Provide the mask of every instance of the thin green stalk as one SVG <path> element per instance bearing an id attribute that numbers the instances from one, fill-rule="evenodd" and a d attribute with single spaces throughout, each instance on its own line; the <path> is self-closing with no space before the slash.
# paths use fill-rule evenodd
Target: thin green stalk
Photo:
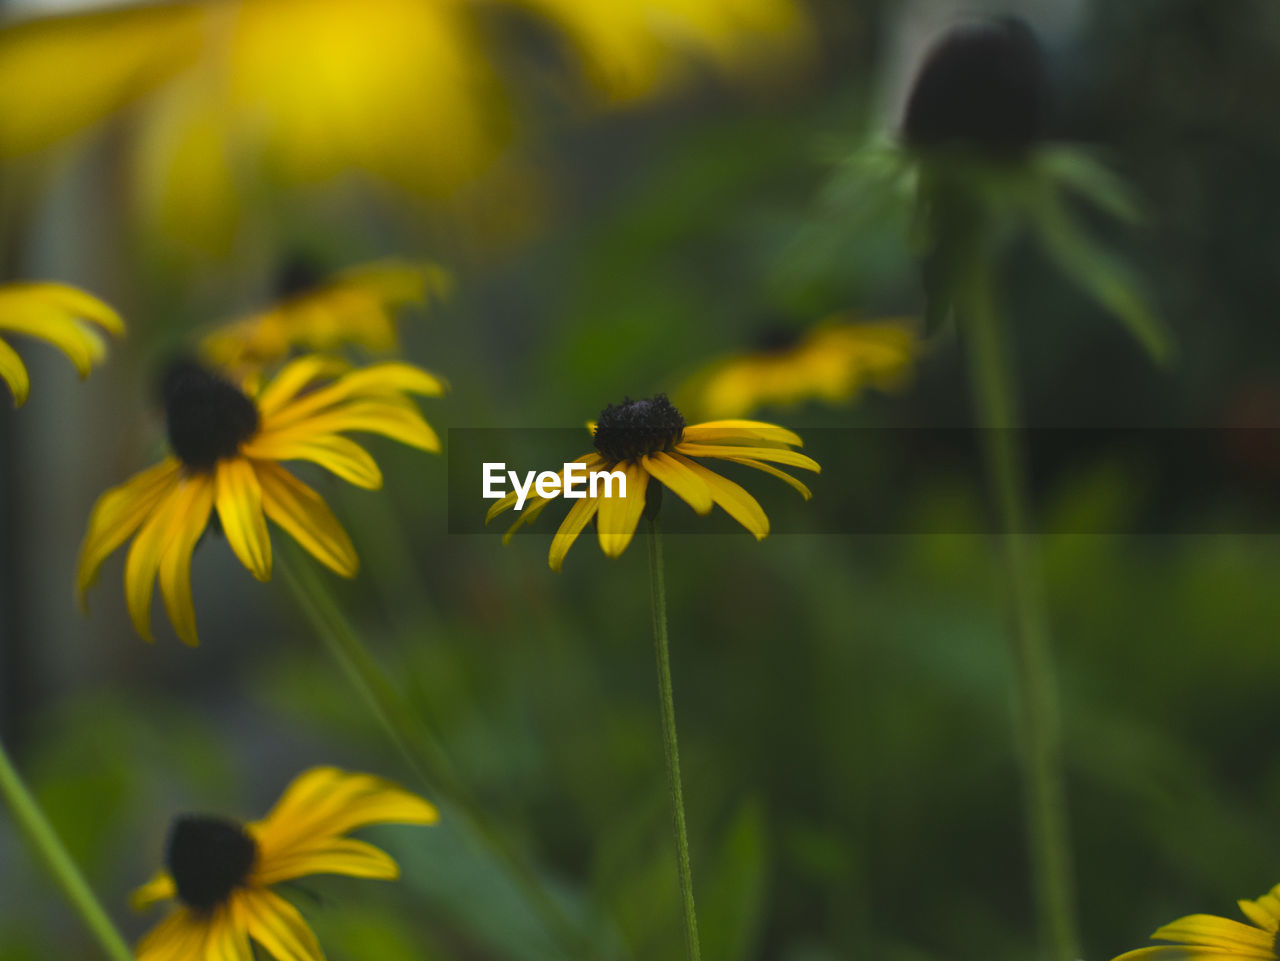
<path id="1" fill-rule="evenodd" d="M 482 842 L 506 869 L 507 873 L 545 922 L 568 955 L 574 959 L 588 956 L 586 937 L 551 894 L 526 859 L 511 846 L 502 832 L 473 800 L 445 750 L 390 679 L 343 614 L 311 565 L 280 556 L 276 564 L 300 608 L 327 650 L 366 703 L 391 740 L 427 790 L 452 807 L 454 816 L 461 819 L 460 828 Z"/>
<path id="2" fill-rule="evenodd" d="M 0 745 L 0 792 L 8 803 L 20 828 L 43 860 L 66 897 L 95 937 L 106 956 L 117 961 L 133 961 L 134 955 L 95 896 L 36 801 L 25 785 L 1 742 Z"/>
<path id="3" fill-rule="evenodd" d="M 665 576 L 661 535 L 657 519 L 650 517 L 649 558 L 653 623 L 661 707 L 663 739 L 667 778 L 673 813 L 673 825 L 677 854 L 679 880 L 683 906 L 688 958 L 692 961 L 700 961 L 700 951 L 680 768 L 676 724 L 670 667 Z"/>
<path id="4" fill-rule="evenodd" d="M 1040 929 L 1056 961 L 1074 961 L 1079 952 L 1073 880 L 1065 797 L 1059 714 L 1048 621 L 1043 595 L 1035 538 L 1030 531 L 1016 395 L 1002 319 L 995 300 L 994 280 L 986 263 L 974 262 L 968 278 L 969 292 L 962 304 L 961 321 L 968 336 L 971 387 L 983 437 L 986 464 L 999 512 L 1001 550 L 1012 625 L 1009 638 L 1014 669 L 1015 716 L 1022 739 L 1022 768 Z"/>

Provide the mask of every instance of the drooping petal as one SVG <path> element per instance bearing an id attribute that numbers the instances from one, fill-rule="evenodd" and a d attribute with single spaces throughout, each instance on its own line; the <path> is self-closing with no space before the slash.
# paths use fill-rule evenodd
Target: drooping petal
<path id="1" fill-rule="evenodd" d="M 260 845 L 259 870 L 267 871 L 275 858 L 285 856 L 300 845 L 314 844 L 318 838 L 337 837 L 363 826 L 382 823 L 431 824 L 438 820 L 438 812 L 430 803 L 389 781 L 369 775 L 349 773 L 332 767 L 321 767 L 307 771 L 295 778 L 266 818 L 248 826 Z"/>
<path id="2" fill-rule="evenodd" d="M 560 571 L 568 551 L 583 529 L 595 514 L 599 504 L 599 499 L 588 497 L 576 502 L 570 510 L 553 538 L 549 554 L 549 565 L 554 572 Z"/>
<path id="3" fill-rule="evenodd" d="M 745 457 L 733 457 L 724 459 L 745 465 L 769 474 L 782 480 L 801 494 L 806 501 L 812 498 L 812 492 L 808 487 L 796 478 L 779 469 L 761 461 Z"/>
<path id="4" fill-rule="evenodd" d="M 324 957 L 314 934 L 295 908 L 281 897 L 266 889 L 253 889 L 241 892 L 232 904 L 236 914 L 242 915 L 250 937 L 259 943 L 279 961 L 324 961 Z"/>
<path id="5" fill-rule="evenodd" d="M 821 469 L 819 464 L 811 458 L 795 451 L 769 447 L 738 446 L 732 445 L 710 445 L 686 442 L 681 442 L 675 447 L 676 451 L 689 457 L 735 458 L 746 457 L 766 461 L 771 461 L 820 473 Z"/>
<path id="6" fill-rule="evenodd" d="M 170 900 L 176 897 L 176 886 L 171 876 L 166 872 L 162 871 L 145 884 L 133 892 L 130 902 L 134 910 L 141 911 L 162 900 Z"/>
<path id="7" fill-rule="evenodd" d="M 77 571 L 77 591 L 80 603 L 84 605 L 86 591 L 92 584 L 103 561 L 148 519 L 177 483 L 181 467 L 176 458 L 170 457 L 160 463 L 139 473 L 123 484 L 109 490 L 99 497 L 91 513 L 86 536 L 81 548 Z"/>
<path id="8" fill-rule="evenodd" d="M 315 434 L 301 428 L 286 433 L 270 434 L 265 431 L 244 445 L 242 452 L 252 460 L 302 460 L 316 463 L 353 485 L 367 489 L 378 489 L 383 485 L 381 472 L 371 455 L 363 448 L 347 438 L 332 434 Z"/>
<path id="9" fill-rule="evenodd" d="M 802 447 L 803 443 L 799 435 L 785 428 L 764 422 L 738 419 L 724 419 L 684 427 L 682 439 L 691 443 L 710 444 L 729 443 L 761 446 Z"/>
<path id="10" fill-rule="evenodd" d="M 143 938 L 137 949 L 137 961 L 191 961 L 202 957 L 202 950 L 208 930 L 207 922 L 185 908 L 180 908 L 172 913 Z"/>
<path id="11" fill-rule="evenodd" d="M 494 503 L 487 511 L 485 520 L 486 524 L 499 514 L 513 507 L 517 501 L 517 494 L 513 489 Z M 558 491 L 549 498 L 542 498 L 531 489 L 528 494 L 523 511 L 526 516 L 525 521 L 533 519 L 527 516 L 531 510 L 539 511 L 551 500 L 561 495 Z M 588 473 L 600 469 L 605 463 L 603 456 L 596 451 L 576 458 L 571 463 L 582 463 Z M 564 470 L 558 472 L 563 487 Z"/>
<path id="12" fill-rule="evenodd" d="M 1272 933 L 1234 920 L 1205 914 L 1198 914 L 1181 918 L 1160 928 L 1151 936 L 1156 939 L 1180 942 L 1191 945 L 1219 948 L 1234 951 L 1251 950 L 1261 952 L 1260 957 L 1275 958 L 1273 947 L 1276 938 Z"/>
<path id="13" fill-rule="evenodd" d="M 162 596 L 176 633 L 183 642 L 194 647 L 199 643 L 197 634 L 190 576 L 192 554 L 207 525 L 214 501 L 214 482 L 204 474 L 187 479 L 184 491 L 186 502 L 175 510 L 174 527 L 172 538 L 161 559 L 159 570 L 159 582 Z"/>
<path id="14" fill-rule="evenodd" d="M 338 375 L 350 369 L 350 365 L 340 360 L 322 355 L 308 355 L 288 363 L 257 396 L 256 401 L 265 422 L 312 382 L 318 378 Z"/>
<path id="15" fill-rule="evenodd" d="M 379 434 L 413 447 L 437 453 L 441 448 L 439 437 L 411 403 L 388 399 L 355 402 L 306 420 L 305 426 L 309 431 L 337 433 L 351 431 Z"/>
<path id="16" fill-rule="evenodd" d="M 682 463 L 665 452 L 659 452 L 643 457 L 641 462 L 647 471 L 656 479 L 679 496 L 699 514 L 705 515 L 713 509 L 713 502 L 710 492 L 705 483 L 697 474 Z"/>
<path id="17" fill-rule="evenodd" d="M 296 846 L 283 855 L 275 856 L 255 873 L 256 883 L 266 886 L 309 875 L 326 874 L 376 879 L 391 880 L 399 877 L 399 867 L 391 857 L 378 848 L 365 842 L 347 838 L 322 837 L 316 844 Z"/>
<path id="18" fill-rule="evenodd" d="M 769 522 L 767 516 L 757 501 L 741 486 L 697 463 L 675 453 L 676 458 L 692 468 L 709 488 L 713 500 L 760 541 L 769 533 Z"/>
<path id="19" fill-rule="evenodd" d="M 237 922 L 235 911 L 230 904 L 217 910 L 212 917 L 207 930 L 203 956 L 199 961 L 254 961 L 253 951 L 249 941 L 247 927 Z"/>
<path id="20" fill-rule="evenodd" d="M 184 478 L 176 484 L 167 488 L 163 498 L 137 535 L 130 548 L 125 565 L 125 587 L 126 603 L 136 630 L 143 639 L 149 642 L 154 641 L 150 624 L 150 608 L 154 585 L 161 559 L 173 536 L 177 519 L 176 511 L 187 501 L 184 494 L 187 483 Z"/>
<path id="21" fill-rule="evenodd" d="M 288 533 L 308 552 L 340 576 L 355 577 L 359 564 L 357 554 L 349 537 L 320 495 L 285 469 L 267 460 L 255 464 L 262 491 L 262 504 L 266 515 Z"/>
<path id="22" fill-rule="evenodd" d="M 125 326 L 121 317 L 113 308 L 86 292 L 66 284 L 39 282 L 16 285 L 30 294 L 37 296 L 72 316 L 97 325 L 114 336 L 120 337 L 125 335 Z"/>
<path id="23" fill-rule="evenodd" d="M 17 353 L 2 340 L 0 340 L 0 379 L 5 381 L 13 395 L 16 407 L 21 407 L 25 402 L 29 394 L 29 377 L 25 367 Z"/>
<path id="24" fill-rule="evenodd" d="M 640 463 L 630 462 L 623 467 L 626 478 L 626 496 L 600 497 L 597 525 L 600 546 L 606 556 L 616 558 L 622 554 L 633 538 L 645 506 L 645 498 L 649 476 Z"/>
<path id="25" fill-rule="evenodd" d="M 406 393 L 428 396 L 442 396 L 446 389 L 444 381 L 424 370 L 405 363 L 381 363 L 349 372 L 335 382 L 301 398 L 264 418 L 264 429 L 279 430 L 299 423 L 333 405 L 358 398 L 377 398 Z"/>
<path id="26" fill-rule="evenodd" d="M 240 561 L 260 581 L 269 580 L 272 566 L 271 546 L 262 507 L 262 490 L 252 464 L 243 458 L 238 457 L 221 461 L 217 464 L 215 478 L 217 510 L 227 541 Z"/>
<path id="27" fill-rule="evenodd" d="M 23 334 L 43 340 L 58 349 L 70 359 L 82 378 L 89 374 L 93 364 L 105 356 L 106 344 L 101 334 L 89 325 L 74 318 L 58 307 L 40 299 L 11 302 L 0 301 L 0 330 Z"/>
<path id="28" fill-rule="evenodd" d="M 1258 955 L 1201 946 L 1175 945 L 1161 945 L 1142 948 L 1127 952 L 1112 961 L 1234 961 L 1239 958 L 1271 961 L 1275 956 L 1270 953 L 1263 955 Z"/>

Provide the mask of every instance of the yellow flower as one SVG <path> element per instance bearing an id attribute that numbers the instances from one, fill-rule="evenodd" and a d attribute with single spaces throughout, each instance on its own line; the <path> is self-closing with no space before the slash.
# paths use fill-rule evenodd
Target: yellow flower
<path id="1" fill-rule="evenodd" d="M 397 308 L 424 302 L 429 295 L 444 296 L 451 286 L 448 274 L 438 266 L 387 261 L 362 265 L 345 270 L 326 282 L 307 285 L 274 308 L 233 322 L 206 336 L 201 345 L 202 353 L 217 366 L 236 369 L 261 367 L 287 358 L 293 351 L 316 352 L 333 351 L 347 344 L 356 344 L 372 352 L 392 351 L 399 345 L 393 317 Z"/>
<path id="2" fill-rule="evenodd" d="M 719 459 L 745 465 L 778 477 L 809 499 L 811 492 L 803 483 L 773 465 L 778 464 L 819 472 L 818 462 L 790 448 L 802 446 L 802 440 L 791 431 L 769 424 L 744 420 L 721 420 L 689 426 L 664 394 L 652 398 L 609 405 L 591 427 L 596 451 L 576 459 L 586 472 L 618 471 L 625 475 L 625 496 L 618 496 L 617 487 L 598 486 L 596 496 L 588 495 L 576 500 L 552 541 L 549 557 L 550 568 L 558 572 L 570 547 L 589 522 L 596 517 L 600 546 L 607 557 L 619 557 L 630 543 L 649 499 L 661 496 L 662 487 L 668 488 L 703 516 L 717 504 L 759 540 L 769 533 L 769 521 L 759 503 L 744 488 L 703 465 L 698 458 Z M 559 493 L 546 497 L 530 492 L 520 516 L 503 538 L 506 543 L 518 528 L 536 518 Z M 498 501 L 488 511 L 486 523 L 518 502 L 514 491 Z M 659 483 L 650 489 L 650 478 Z"/>
<path id="3" fill-rule="evenodd" d="M 278 961 L 323 961 L 324 956 L 313 932 L 295 907 L 272 890 L 272 886 L 308 875 L 325 874 L 389 880 L 399 877 L 398 864 L 380 848 L 344 835 L 359 828 L 380 823 L 430 825 L 439 821 L 435 806 L 389 782 L 375 777 L 321 766 L 297 776 L 265 819 L 244 825 L 216 816 L 183 816 L 174 821 L 167 843 L 167 869 L 134 893 L 133 904 L 140 911 L 162 900 L 177 900 L 180 906 L 143 938 L 137 950 L 138 961 L 253 961 L 255 942 Z"/>
<path id="4" fill-rule="evenodd" d="M 97 499 L 80 554 L 77 583 L 81 601 L 105 558 L 136 533 L 125 564 L 125 600 L 140 636 L 151 641 L 150 610 L 154 582 L 158 575 L 162 597 L 179 638 L 191 645 L 198 644 L 189 574 L 192 553 L 216 508 L 222 531 L 238 559 L 261 581 L 271 577 L 272 551 L 265 521 L 269 517 L 318 560 L 343 577 L 354 577 L 359 563 L 350 539 L 319 494 L 283 467 L 282 461 L 312 461 L 359 488 L 379 489 L 383 478 L 370 453 L 343 434 L 354 431 L 380 434 L 426 451 L 439 451 L 439 439 L 407 395 L 439 396 L 445 385 L 433 375 L 407 364 L 387 363 L 354 370 L 332 359 L 309 355 L 292 362 L 252 398 L 211 370 L 189 361 L 178 362 L 167 373 L 163 387 L 171 456 Z"/>
<path id="5" fill-rule="evenodd" d="M 783 332 L 761 343 L 756 350 L 720 360 L 695 377 L 681 392 L 705 416 L 720 418 L 742 417 L 766 405 L 791 406 L 811 399 L 833 404 L 854 400 L 868 385 L 886 391 L 901 387 L 909 377 L 911 365 L 919 346 L 914 330 L 900 323 L 856 323 L 834 316 L 804 333 Z"/>
<path id="6" fill-rule="evenodd" d="M 1137 949 L 1119 956 L 1115 961 L 1216 961 L 1235 958 L 1257 959 L 1261 961 L 1276 961 L 1276 936 L 1280 923 L 1280 884 L 1255 901 L 1241 900 L 1237 902 L 1241 911 L 1251 921 L 1251 925 L 1225 918 L 1201 914 L 1184 917 L 1160 928 L 1152 934 L 1152 938 L 1176 943 Z"/>
<path id="7" fill-rule="evenodd" d="M 93 364 L 102 361 L 106 352 L 106 343 L 99 330 L 122 337 L 125 330 L 122 320 L 114 310 L 90 295 L 73 287 L 52 283 L 22 283 L 0 286 L 0 332 L 32 336 L 46 341 L 61 350 L 74 364 L 82 378 L 88 375 Z M 18 354 L 0 338 L 0 379 L 8 385 L 17 406 L 22 406 L 29 393 L 29 376 Z"/>

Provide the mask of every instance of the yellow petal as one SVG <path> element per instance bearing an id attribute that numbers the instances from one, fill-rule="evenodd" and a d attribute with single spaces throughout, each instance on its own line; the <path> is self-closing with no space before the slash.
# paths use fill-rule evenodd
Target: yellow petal
<path id="1" fill-rule="evenodd" d="M 708 487 L 714 501 L 755 536 L 757 540 L 761 540 L 769 533 L 769 523 L 767 517 L 757 501 L 741 486 L 695 462 L 675 454 L 676 458 L 692 468 Z"/>
<path id="2" fill-rule="evenodd" d="M 602 551 L 609 557 L 615 558 L 621 555 L 632 540 L 645 507 L 645 496 L 649 476 L 639 463 L 629 462 L 623 468 L 626 478 L 626 497 L 600 497 L 597 524 L 598 537 Z"/>
<path id="3" fill-rule="evenodd" d="M 247 925 L 238 921 L 233 903 L 216 910 L 209 922 L 203 954 L 195 956 L 201 961 L 254 961 L 254 954 L 248 938 Z M 242 893 L 232 897 L 243 897 Z"/>
<path id="4" fill-rule="evenodd" d="M 244 923 L 252 939 L 258 942 L 279 961 L 324 961 L 324 956 L 314 934 L 294 907 L 274 893 L 265 889 L 242 890 L 232 905 L 237 915 L 243 914 Z"/>
<path id="5" fill-rule="evenodd" d="M 755 459 L 780 463 L 820 473 L 820 465 L 810 457 L 791 450 L 763 447 L 724 445 L 708 445 L 685 442 L 681 442 L 675 447 L 676 451 L 690 457 L 707 457 L 726 458 L 749 457 Z"/>
<path id="6" fill-rule="evenodd" d="M 125 483 L 107 491 L 98 499 L 91 513 L 85 538 L 81 548 L 77 572 L 77 591 L 82 607 L 87 589 L 92 584 L 103 561 L 150 517 L 172 488 L 176 486 L 181 468 L 176 458 L 170 457 L 160 463 L 136 475 Z"/>
<path id="7" fill-rule="evenodd" d="M 564 559 L 573 543 L 595 514 L 598 506 L 598 499 L 589 497 L 575 502 L 554 537 L 549 551 L 549 565 L 553 571 L 558 572 L 562 569 Z"/>
<path id="8" fill-rule="evenodd" d="M 190 576 L 192 554 L 208 523 L 214 500 L 214 485 L 211 479 L 203 474 L 188 479 L 184 487 L 185 502 L 175 510 L 174 531 L 172 538 L 161 559 L 159 569 L 159 581 L 161 594 L 178 637 L 186 644 L 194 647 L 199 643 L 197 634 Z"/>
<path id="9" fill-rule="evenodd" d="M 1238 902 L 1241 909 L 1248 917 L 1261 927 L 1270 932 L 1276 932 L 1280 926 L 1280 885 L 1255 901 L 1242 900 Z"/>
<path id="10" fill-rule="evenodd" d="M 262 504 L 266 515 L 288 533 L 306 550 L 340 576 L 355 577 L 359 564 L 357 554 L 349 537 L 320 495 L 285 469 L 274 463 L 263 461 L 255 465 L 262 490 Z"/>
<path id="11" fill-rule="evenodd" d="M 1246 948 L 1262 951 L 1264 957 L 1274 957 L 1272 950 L 1275 939 L 1272 933 L 1230 919 L 1209 915 L 1199 914 L 1181 918 L 1160 928 L 1151 936 L 1156 939 L 1180 942 L 1192 945 L 1236 950 Z"/>
<path id="12" fill-rule="evenodd" d="M 440 378 L 412 365 L 400 363 L 381 363 L 347 373 L 332 384 L 304 396 L 274 412 L 264 420 L 264 430 L 281 430 L 299 423 L 336 404 L 359 398 L 384 398 L 404 393 L 411 393 L 426 396 L 441 396 L 447 387 Z"/>
<path id="13" fill-rule="evenodd" d="M 6 290 L 19 289 L 31 296 L 38 297 L 74 317 L 96 324 L 115 336 L 120 337 L 125 335 L 125 325 L 118 313 L 104 302 L 82 290 L 65 284 L 45 282 L 37 282 L 13 285 Z"/>
<path id="14" fill-rule="evenodd" d="M 1269 960 L 1274 959 L 1274 954 L 1257 955 L 1200 946 L 1170 945 L 1162 945 L 1143 948 L 1128 952 L 1118 957 L 1113 961 L 1235 961 L 1239 958 L 1256 959 L 1260 961 L 1264 958 Z"/>
<path id="15" fill-rule="evenodd" d="M 174 533 L 176 517 L 175 508 L 183 503 L 184 481 L 169 488 L 151 516 L 142 526 L 129 551 L 125 567 L 125 591 L 127 607 L 136 630 L 144 640 L 153 641 L 150 623 L 150 607 L 155 580 L 161 559 Z"/>
<path id="16" fill-rule="evenodd" d="M 257 396 L 256 401 L 264 420 L 279 410 L 314 380 L 339 374 L 348 370 L 350 365 L 342 361 L 321 355 L 309 355 L 290 362 L 277 375 Z"/>
<path id="17" fill-rule="evenodd" d="M 2 340 L 0 340 L 0 379 L 4 380 L 9 387 L 13 395 L 16 408 L 22 406 L 25 402 L 29 394 L 29 377 L 25 367 L 20 358 L 14 350 Z"/>
<path id="18" fill-rule="evenodd" d="M 494 503 L 487 511 L 485 520 L 486 524 L 499 514 L 513 507 L 517 500 L 517 494 L 513 489 Z M 559 490 L 549 498 L 542 498 L 530 489 L 522 513 L 525 516 L 521 519 L 526 522 L 534 518 L 527 516 L 531 510 L 538 512 L 551 500 L 560 496 Z M 605 460 L 597 451 L 576 458 L 571 463 L 583 463 L 588 473 L 597 470 L 604 466 Z M 564 472 L 562 469 L 557 475 L 561 480 L 562 487 Z M 517 521 L 516 527 L 520 526 L 521 521 Z"/>
<path id="19" fill-rule="evenodd" d="M 803 443 L 799 435 L 785 428 L 764 422 L 738 419 L 725 419 L 706 422 L 684 428 L 682 439 L 694 443 L 712 444 L 719 443 L 736 443 L 769 446 L 784 446 L 802 447 Z"/>
<path id="20" fill-rule="evenodd" d="M 260 484 L 251 463 L 242 456 L 217 462 L 215 478 L 217 510 L 227 541 L 244 566 L 260 581 L 269 580 L 272 566 L 271 546 L 262 507 L 262 493 Z"/>
<path id="21" fill-rule="evenodd" d="M 412 404 L 405 405 L 390 401 L 362 401 L 340 407 L 305 421 L 306 428 L 320 432 L 337 433 L 351 431 L 379 434 L 417 448 L 433 452 L 440 452 L 441 446 L 438 436 Z"/>
<path id="22" fill-rule="evenodd" d="M 73 363 L 81 377 L 88 376 L 93 364 L 105 356 L 106 346 L 102 336 L 93 328 L 69 315 L 58 307 L 43 300 L 22 300 L 15 303 L 0 300 L 0 330 L 15 332 L 43 340 L 62 351 Z"/>
<path id="23" fill-rule="evenodd" d="M 399 878 L 399 867 L 391 857 L 378 848 L 365 842 L 346 838 L 323 837 L 318 844 L 300 846 L 290 849 L 287 854 L 274 856 L 269 862 L 262 864 L 254 874 L 255 883 L 268 886 L 308 875 L 325 874 L 388 880 Z"/>
<path id="24" fill-rule="evenodd" d="M 262 432 L 242 448 L 244 454 L 254 460 L 302 460 L 316 463 L 352 484 L 367 489 L 379 489 L 382 484 L 382 475 L 376 463 L 366 450 L 347 438 L 331 434 L 312 434 L 300 428 L 287 433 L 277 434 Z"/>
<path id="25" fill-rule="evenodd" d="M 202 958 L 204 946 L 210 923 L 185 908 L 180 908 L 169 915 L 147 934 L 139 944 L 137 952 L 138 961 L 189 961 Z"/>
<path id="26" fill-rule="evenodd" d="M 133 892 L 130 902 L 134 910 L 141 911 L 162 900 L 170 900 L 176 897 L 176 886 L 171 876 L 166 872 L 160 872 L 147 883 Z"/>
<path id="27" fill-rule="evenodd" d="M 734 457 L 725 459 L 751 467 L 781 479 L 800 493 L 806 501 L 812 497 L 812 493 L 808 487 L 796 478 L 779 469 L 761 461 L 745 457 Z"/>
<path id="28" fill-rule="evenodd" d="M 713 502 L 710 492 L 703 480 L 693 471 L 664 451 L 644 456 L 642 462 L 646 470 L 656 479 L 679 496 L 699 514 L 705 515 L 712 510 Z"/>

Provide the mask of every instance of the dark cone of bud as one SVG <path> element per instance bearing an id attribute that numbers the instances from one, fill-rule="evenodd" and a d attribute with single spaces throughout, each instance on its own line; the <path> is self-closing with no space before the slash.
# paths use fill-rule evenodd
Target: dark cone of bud
<path id="1" fill-rule="evenodd" d="M 201 471 L 211 470 L 218 460 L 235 456 L 241 444 L 254 435 L 259 425 L 259 414 L 255 403 L 230 382 L 194 361 L 180 360 L 170 365 L 164 374 L 162 389 L 170 445 L 174 453 L 190 468 Z"/>
<path id="2" fill-rule="evenodd" d="M 680 441 L 685 423 L 684 418 L 663 393 L 650 399 L 633 401 L 628 398 L 621 404 L 610 405 L 600 414 L 594 436 L 595 448 L 614 462 L 630 460 L 645 454 L 671 450 Z"/>
<path id="3" fill-rule="evenodd" d="M 1042 51 L 1031 29 L 1020 20 L 1007 18 L 955 27 L 932 48 L 919 72 L 907 106 L 902 135 L 907 145 L 916 149 L 967 143 L 995 154 L 1016 154 L 1043 138 L 1048 100 L 1048 84 Z"/>
<path id="4" fill-rule="evenodd" d="M 796 328 L 785 326 L 781 324 L 772 324 L 759 330 L 753 340 L 753 346 L 756 351 L 762 353 L 785 353 L 798 345 L 802 338 L 802 331 Z"/>
<path id="5" fill-rule="evenodd" d="M 280 265 L 275 278 L 276 295 L 282 299 L 289 299 L 309 292 L 320 286 L 326 279 L 317 261 L 307 256 L 297 255 L 288 258 Z"/>
<path id="6" fill-rule="evenodd" d="M 170 874 L 174 880 L 178 898 L 187 906 L 198 911 L 207 911 L 225 902 L 236 888 L 243 885 L 253 868 L 257 857 L 257 844 L 238 823 L 225 819 L 205 816 L 184 816 L 175 821 L 168 839 L 166 862 Z"/>

